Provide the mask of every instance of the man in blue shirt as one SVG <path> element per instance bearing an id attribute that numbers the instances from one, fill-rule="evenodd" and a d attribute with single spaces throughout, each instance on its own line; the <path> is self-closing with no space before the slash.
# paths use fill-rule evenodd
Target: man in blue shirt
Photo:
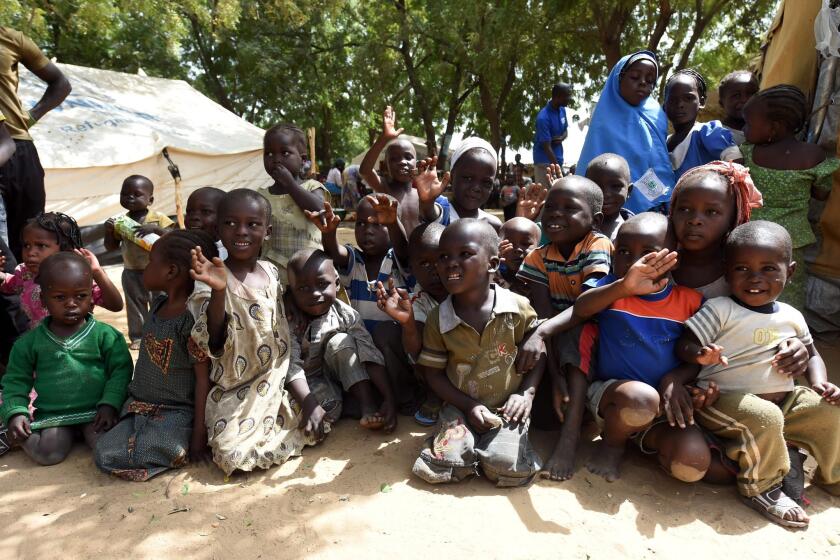
<path id="1" fill-rule="evenodd" d="M 533 150 L 534 170 L 534 181 L 548 187 L 546 172 L 548 165 L 554 163 L 563 165 L 563 153 L 562 142 L 566 139 L 568 127 L 565 108 L 570 99 L 572 90 L 570 85 L 563 83 L 557 83 L 552 89 L 552 98 L 540 111 L 536 118 L 536 130 Z"/>

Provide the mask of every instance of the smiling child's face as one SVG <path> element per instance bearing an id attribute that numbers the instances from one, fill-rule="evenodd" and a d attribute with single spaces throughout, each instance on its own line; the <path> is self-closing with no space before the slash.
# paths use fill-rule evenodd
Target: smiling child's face
<path id="1" fill-rule="evenodd" d="M 218 238 L 217 223 L 217 215 L 218 205 L 221 195 L 205 190 L 197 190 L 189 196 L 185 213 L 185 224 L 187 229 L 202 230 L 212 236 L 214 240 Z"/>
<path id="2" fill-rule="evenodd" d="M 760 306 L 773 302 L 779 297 L 795 269 L 796 264 L 786 258 L 785 250 L 774 243 L 775 238 L 764 241 L 760 240 L 749 246 L 728 247 L 726 253 L 726 278 L 732 294 L 747 305 Z"/>
<path id="3" fill-rule="evenodd" d="M 251 198 L 238 198 L 219 204 L 219 236 L 228 253 L 228 259 L 244 262 L 255 260 L 259 257 L 262 243 L 270 234 L 271 228 L 265 207 L 258 200 Z"/>
<path id="4" fill-rule="evenodd" d="M 386 166 L 389 174 L 392 180 L 399 183 L 411 183 L 414 171 L 416 170 L 416 151 L 413 145 L 407 140 L 398 139 L 387 146 L 385 156 Z"/>
<path id="5" fill-rule="evenodd" d="M 605 218 L 613 218 L 618 215 L 626 201 L 630 191 L 630 179 L 628 168 L 620 165 L 612 159 L 602 165 L 588 168 L 586 172 L 586 177 L 596 183 L 602 191 L 604 198 L 602 210 Z"/>
<path id="6" fill-rule="evenodd" d="M 441 237 L 437 269 L 441 280 L 448 293 L 454 295 L 465 294 L 484 289 L 489 285 L 490 278 L 499 264 L 499 257 L 492 254 L 482 241 L 483 232 L 478 228 L 482 226 L 476 223 L 464 224 L 459 221 L 446 229 Z"/>
<path id="7" fill-rule="evenodd" d="M 593 228 L 595 224 L 595 217 L 589 205 L 580 193 L 575 190 L 571 184 L 559 186 L 555 184 L 549 192 L 544 206 L 542 221 L 543 230 L 551 242 L 559 245 L 574 244 L 582 240 Z"/>

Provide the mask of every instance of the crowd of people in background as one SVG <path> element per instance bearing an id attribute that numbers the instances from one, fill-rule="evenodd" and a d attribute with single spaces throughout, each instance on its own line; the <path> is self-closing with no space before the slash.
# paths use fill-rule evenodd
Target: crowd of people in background
<path id="1" fill-rule="evenodd" d="M 139 481 L 208 458 L 227 474 L 278 465 L 323 441 L 343 418 L 355 418 L 363 429 L 392 433 L 402 416 L 431 430 L 409 471 L 430 484 L 455 483 L 480 474 L 501 487 L 526 486 L 539 475 L 558 482 L 574 477 L 583 424 L 592 422 L 602 435 L 584 465 L 610 482 L 619 478 L 627 447 L 635 446 L 657 466 L 649 476 L 736 485 L 743 502 L 774 522 L 791 528 L 807 528 L 803 451 L 817 460 L 812 486 L 840 495 L 840 389 L 830 381 L 803 314 L 806 291 L 804 253 L 816 241 L 808 219 L 809 200 L 828 196 L 839 162 L 798 137 L 808 114 L 808 101 L 800 90 L 787 84 L 760 90 L 752 73 L 733 71 L 718 86 L 725 119 L 698 123 L 708 86 L 698 71 L 685 69 L 663 78 L 655 52 L 641 51 L 624 56 L 611 70 L 595 107 L 575 174 L 563 166 L 572 85 L 557 84 L 536 119 L 533 178 L 519 158 L 501 167 L 495 147 L 479 137 L 464 138 L 442 166 L 435 156 L 419 159 L 390 106 L 384 110 L 381 132 L 357 168 L 337 158 L 322 184 L 306 172 L 307 138 L 296 124 L 278 124 L 265 131 L 263 164 L 272 185 L 258 190 L 200 188 L 189 194 L 184 230 L 154 205 L 155 185 L 146 176 L 132 175 L 116 186 L 125 213 L 105 223 L 105 245 L 123 256 L 122 294 L 84 244 L 74 218 L 44 209 L 43 173 L 27 129 L 71 91 L 60 71 L 22 34 L 0 27 L 0 144 L 2 192 L 7 212 L 0 291 L 7 296 L 4 325 L 0 453 L 19 448 L 38 465 L 63 462 L 77 438 L 84 438 L 100 471 L 128 480 Z M 41 101 L 27 113 L 14 96 L 18 61 L 49 84 Z M 97 318 L 95 305 L 119 312 L 125 300 L 129 338 Z M 555 431 L 554 449 L 546 461 L 528 439 L 531 427 Z M 340 242 L 341 208 L 347 212 L 355 243 Z M 663 104 L 652 95 L 665 78 Z M 487 207 L 494 195 L 505 219 Z"/>

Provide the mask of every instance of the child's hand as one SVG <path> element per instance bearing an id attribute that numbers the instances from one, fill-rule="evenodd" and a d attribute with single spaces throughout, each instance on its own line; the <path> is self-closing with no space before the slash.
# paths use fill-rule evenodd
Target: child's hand
<path id="1" fill-rule="evenodd" d="M 105 238 L 109 237 L 115 239 L 120 239 L 115 230 L 115 218 L 109 218 L 103 224 L 105 232 Z"/>
<path id="2" fill-rule="evenodd" d="M 702 347 L 697 353 L 697 363 L 706 366 L 717 365 L 719 364 L 724 366 L 728 366 L 728 358 L 723 354 L 724 348 L 715 344 L 711 344 Z"/>
<path id="3" fill-rule="evenodd" d="M 548 187 L 550 188 L 556 180 L 560 179 L 565 176 L 561 165 L 559 164 L 553 163 L 548 165 L 546 172 L 548 183 Z"/>
<path id="4" fill-rule="evenodd" d="M 377 297 L 377 306 L 390 317 L 402 325 L 414 320 L 411 298 L 407 291 L 403 289 L 394 287 L 393 279 L 389 278 L 387 291 L 381 281 L 376 283 Z"/>
<path id="5" fill-rule="evenodd" d="M 14 416 L 13 416 L 9 422 L 8 432 L 11 438 L 17 442 L 21 442 L 26 441 L 31 434 L 30 420 L 26 414 L 19 414 Z"/>
<path id="6" fill-rule="evenodd" d="M 383 126 L 382 137 L 386 139 L 391 140 L 398 138 L 403 132 L 403 127 L 397 130 L 395 129 L 396 123 L 396 114 L 391 106 L 387 106 L 383 113 Z"/>
<path id="7" fill-rule="evenodd" d="M 778 347 L 778 351 L 775 355 L 771 363 L 777 368 L 780 373 L 795 377 L 806 374 L 810 355 L 807 348 L 799 338 L 791 338 L 782 341 Z"/>
<path id="8" fill-rule="evenodd" d="M 537 364 L 542 357 L 546 355 L 546 347 L 544 338 L 535 329 L 525 337 L 519 346 L 515 362 L 516 373 L 522 375 L 532 370 Z"/>
<path id="9" fill-rule="evenodd" d="M 621 280 L 623 287 L 629 296 L 652 294 L 667 287 L 669 280 L 666 274 L 677 265 L 677 252 L 663 249 L 657 252 L 647 254 L 633 264 Z"/>
<path id="10" fill-rule="evenodd" d="M 6 257 L 2 254 L 0 254 L 0 271 L 1 273 L 3 268 L 4 268 L 7 261 Z"/>
<path id="11" fill-rule="evenodd" d="M 494 414 L 486 407 L 484 405 L 478 404 L 471 409 L 467 415 L 467 419 L 471 427 L 477 432 L 482 433 L 501 426 L 502 422 L 501 418 Z"/>
<path id="12" fill-rule="evenodd" d="M 381 225 L 391 225 L 397 223 L 397 214 L 398 203 L 396 199 L 386 194 L 380 193 L 368 195 L 365 198 L 371 205 L 376 215 L 376 221 Z M 368 220 L 373 221 L 373 217 Z"/>
<path id="13" fill-rule="evenodd" d="M 383 429 L 384 433 L 391 433 L 395 430 L 397 423 L 397 417 L 396 408 L 392 400 L 388 399 L 384 399 L 378 412 L 383 419 Z"/>
<path id="14" fill-rule="evenodd" d="M 113 407 L 104 403 L 98 407 L 96 416 L 94 417 L 93 424 L 93 429 L 95 433 L 101 433 L 106 432 L 112 428 L 118 422 L 118 411 Z"/>
<path id="15" fill-rule="evenodd" d="M 208 462 L 212 459 L 212 455 L 207 443 L 207 433 L 205 429 L 196 429 L 198 430 L 193 430 L 189 446 L 190 462 L 194 464 Z"/>
<path id="16" fill-rule="evenodd" d="M 101 271 L 101 266 L 97 258 L 94 253 L 85 248 L 75 249 L 76 253 L 84 257 L 88 262 L 91 268 L 92 273 L 96 273 Z M 0 267 L 2 264 L 0 262 Z"/>
<path id="17" fill-rule="evenodd" d="M 500 262 L 506 264 L 511 261 L 517 260 L 514 245 L 507 239 L 502 239 L 499 244 L 498 253 L 499 251 Z"/>
<path id="18" fill-rule="evenodd" d="M 825 381 L 813 384 L 812 388 L 824 398 L 829 404 L 836 405 L 840 404 L 840 388 L 831 382 Z"/>
<path id="19" fill-rule="evenodd" d="M 143 224 L 134 227 L 134 233 L 139 237 L 143 237 L 150 234 L 155 234 L 162 235 L 165 231 L 156 224 Z"/>
<path id="20" fill-rule="evenodd" d="M 223 261 L 219 257 L 214 257 L 211 261 L 204 256 L 200 247 L 196 246 L 191 252 L 191 261 L 192 259 L 190 274 L 191 278 L 204 283 L 214 291 L 223 291 L 226 287 L 226 282 L 227 272 Z"/>
<path id="21" fill-rule="evenodd" d="M 503 419 L 514 424 L 525 421 L 530 417 L 533 401 L 533 395 L 531 391 L 527 391 L 523 394 L 513 393 L 508 398 L 504 406 L 499 409 Z"/>
<path id="22" fill-rule="evenodd" d="M 316 442 L 322 441 L 325 437 L 324 417 L 326 413 L 317 401 L 313 395 L 306 401 L 314 403 L 313 405 L 304 407 L 302 416 L 299 428 L 304 431 L 304 435 L 308 438 L 314 438 Z"/>
<path id="23" fill-rule="evenodd" d="M 706 390 L 705 390 L 693 385 L 688 387 L 690 393 L 692 398 L 693 406 L 694 410 L 699 410 L 713 405 L 718 400 L 720 393 L 718 385 L 713 381 L 708 381 L 709 384 Z"/>
<path id="24" fill-rule="evenodd" d="M 450 177 L 450 173 L 446 172 L 440 180 L 437 176 L 436 166 L 438 158 L 436 156 L 417 161 L 417 173 L 412 182 L 413 187 L 416 189 L 420 203 L 429 203 L 433 201 L 444 192 L 449 183 Z"/>
<path id="25" fill-rule="evenodd" d="M 283 187 L 283 190 L 287 190 L 289 187 L 298 184 L 293 174 L 282 164 L 276 164 L 268 173 L 278 186 Z"/>
<path id="26" fill-rule="evenodd" d="M 534 221 L 539 216 L 548 194 L 548 190 L 539 183 L 532 183 L 526 187 L 520 187 L 515 216 L 520 217 L 524 217 Z"/>
<path id="27" fill-rule="evenodd" d="M 691 396 L 684 386 L 680 383 L 670 374 L 666 374 L 662 379 L 659 387 L 661 412 L 664 412 L 671 427 L 678 426 L 683 429 L 690 425 L 694 424 L 693 414 L 694 410 L 693 401 Z"/>
<path id="28" fill-rule="evenodd" d="M 306 210 L 305 212 L 307 219 L 317 227 L 322 234 L 335 232 L 340 224 L 341 220 L 334 212 L 329 202 L 325 201 L 324 204 L 324 211 L 316 212 Z"/>

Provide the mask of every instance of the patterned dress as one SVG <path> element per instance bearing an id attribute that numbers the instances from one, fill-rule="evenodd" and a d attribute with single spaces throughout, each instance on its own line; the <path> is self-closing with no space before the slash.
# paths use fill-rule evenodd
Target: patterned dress
<path id="1" fill-rule="evenodd" d="M 285 387 L 288 382 L 305 376 L 301 367 L 299 347 L 290 337 L 276 266 L 266 261 L 257 262 L 272 281 L 262 290 L 246 286 L 228 272 L 224 306 L 228 317 L 224 347 L 218 355 L 210 353 L 206 311 L 212 294 L 208 286 L 198 283 L 187 304 L 196 321 L 191 336 L 211 359 L 210 375 L 212 384 L 206 408 L 208 438 L 216 464 L 228 475 L 236 470 L 249 471 L 282 463 L 292 456 L 299 455 L 304 445 L 315 442 L 305 440 L 303 432 L 298 427 L 300 416 L 293 409 Z"/>
<path id="2" fill-rule="evenodd" d="M 827 158 L 813 168 L 802 170 L 778 170 L 759 166 L 753 161 L 754 145 L 745 144 L 740 147 L 744 158 L 744 164 L 749 170 L 756 187 L 762 193 L 764 207 L 752 209 L 751 220 L 770 220 L 785 227 L 791 236 L 794 250 L 794 259 L 798 264 L 792 279 L 778 300 L 792 305 L 800 311 L 804 311 L 806 270 L 804 259 L 804 249 L 817 241 L 808 217 L 812 188 L 827 193 L 832 189 L 833 174 L 840 166 L 840 160 L 833 158 Z"/>
<path id="3" fill-rule="evenodd" d="M 128 389 L 129 397 L 124 406 L 119 423 L 98 440 L 95 452 L 95 462 L 101 470 L 127 480 L 144 481 L 171 468 L 183 467 L 188 461 L 189 444 L 192 435 L 195 404 L 195 364 L 208 359 L 192 340 L 191 333 L 194 323 L 192 315 L 186 310 L 179 316 L 167 320 L 156 315 L 168 298 L 163 294 L 153 303 L 150 317 L 144 324 L 138 360 Z"/>

